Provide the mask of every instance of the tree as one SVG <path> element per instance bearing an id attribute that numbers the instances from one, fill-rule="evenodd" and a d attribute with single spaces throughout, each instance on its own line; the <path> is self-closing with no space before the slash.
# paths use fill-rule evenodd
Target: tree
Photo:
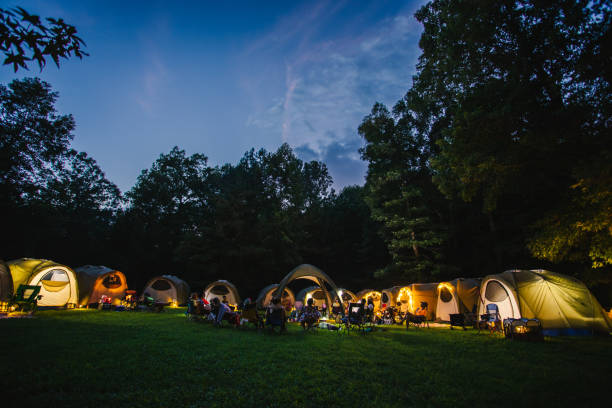
<path id="1" fill-rule="evenodd" d="M 58 94 L 52 91 L 49 84 L 37 78 L 26 78 L 22 80 L 14 80 L 8 86 L 0 85 L 0 157 L 0 191 L 5 199 L 14 202 L 19 202 L 35 196 L 45 186 L 50 175 L 61 166 L 62 161 L 67 155 L 75 126 L 74 118 L 70 115 L 58 115 L 54 107 Z"/>
<path id="2" fill-rule="evenodd" d="M 366 182 L 366 199 L 371 209 L 373 218 L 382 224 L 383 236 L 394 262 L 388 268 L 379 272 L 380 275 L 388 274 L 409 281 L 432 279 L 445 273 L 446 266 L 443 260 L 442 250 L 446 235 L 440 214 L 436 214 L 436 202 L 440 197 L 431 181 L 431 175 L 428 165 L 431 145 L 425 135 L 418 131 L 417 123 L 411 112 L 408 104 L 401 102 L 396 105 L 393 115 L 381 104 L 375 104 L 370 115 L 365 118 L 359 128 L 359 132 L 367 143 L 361 150 L 362 159 L 369 161 Z"/>
<path id="3" fill-rule="evenodd" d="M 5 56 L 4 65 L 12 65 L 15 73 L 19 68 L 28 69 L 27 62 L 36 61 L 41 70 L 46 64 L 46 56 L 50 57 L 59 68 L 59 58 L 70 58 L 73 54 L 80 59 L 88 54 L 81 49 L 85 45 L 84 41 L 76 35 L 77 31 L 75 27 L 69 24 L 65 23 L 63 19 L 47 18 L 48 26 L 43 24 L 39 16 L 30 14 L 20 6 L 10 10 L 0 9 L 0 50 Z"/>
<path id="4" fill-rule="evenodd" d="M 477 204 L 488 218 L 501 266 L 508 267 L 528 258 L 526 250 L 527 237 L 532 236 L 530 247 L 534 255 L 552 261 L 593 261 L 593 266 L 606 264 L 610 246 L 608 204 L 602 205 L 610 190 L 610 183 L 600 175 L 609 173 L 612 138 L 610 132 L 610 64 L 612 60 L 609 46 L 611 15 L 608 2 L 564 1 L 553 2 L 503 0 L 498 2 L 458 1 L 437 0 L 429 3 L 417 12 L 416 17 L 425 27 L 419 44 L 423 50 L 411 92 L 424 102 L 422 111 L 433 134 L 435 127 L 439 130 L 436 143 L 439 150 L 431 160 L 435 184 L 449 197 L 458 197 Z M 594 208 L 586 208 L 583 203 L 598 202 Z"/>

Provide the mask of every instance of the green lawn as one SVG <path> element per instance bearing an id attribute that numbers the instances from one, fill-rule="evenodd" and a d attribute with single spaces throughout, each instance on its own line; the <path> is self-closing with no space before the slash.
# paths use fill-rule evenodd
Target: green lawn
<path id="1" fill-rule="evenodd" d="M 0 319 L 0 406 L 77 407 L 217 407 L 277 407 L 304 406 L 333 407 L 479 406 L 483 407 L 533 405 L 557 407 L 607 405 L 612 350 L 610 338 L 553 338 L 541 343 L 516 342 L 472 331 L 392 328 L 363 335 L 340 336 L 334 332 L 303 333 L 300 327 L 291 326 L 287 334 L 280 335 L 258 333 L 253 329 L 215 328 L 208 324 L 187 321 L 181 308 L 156 314 L 144 312 L 56 311 L 37 312 L 35 319 Z"/>

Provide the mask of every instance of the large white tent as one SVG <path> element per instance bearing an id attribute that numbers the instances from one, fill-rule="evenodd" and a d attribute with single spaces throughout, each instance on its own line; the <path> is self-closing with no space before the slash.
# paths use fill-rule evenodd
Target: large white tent
<path id="1" fill-rule="evenodd" d="M 612 329 L 612 323 L 599 303 L 583 282 L 572 277 L 544 270 L 510 270 L 499 274 L 486 276 L 483 280 L 480 288 L 478 309 L 480 314 L 486 313 L 486 307 L 490 304 L 496 304 L 501 320 L 508 318 L 535 318 L 540 320 L 545 335 L 570 335 L 591 334 L 597 332 L 608 334 Z"/>
<path id="2" fill-rule="evenodd" d="M 213 298 L 217 297 L 220 301 L 225 297 L 228 303 L 234 305 L 238 305 L 241 301 L 237 288 L 233 284 L 226 280 L 218 280 L 211 283 L 204 289 L 203 295 L 206 300 L 210 302 Z"/>
<path id="3" fill-rule="evenodd" d="M 19 259 L 7 262 L 13 282 L 13 290 L 16 291 L 21 284 L 41 287 L 39 294 L 41 298 L 38 302 L 38 306 L 52 306 L 59 307 L 71 305 L 76 305 L 78 301 L 78 285 L 75 272 L 69 267 L 47 260 L 24 258 Z"/>
<path id="4" fill-rule="evenodd" d="M 75 269 L 79 286 L 79 306 L 87 306 L 91 304 L 98 304 L 101 297 L 104 295 L 110 298 L 112 304 L 117 305 L 121 303 L 121 299 L 125 296 L 125 290 L 128 289 L 126 277 L 123 273 L 114 269 L 103 266 L 85 265 Z"/>
<path id="5" fill-rule="evenodd" d="M 151 279 L 144 287 L 143 294 L 147 294 L 153 298 L 157 303 L 165 303 L 171 305 L 181 305 L 186 303 L 189 295 L 189 287 L 187 283 L 174 275 L 163 275 Z"/>
<path id="6" fill-rule="evenodd" d="M 450 314 L 471 313 L 477 304 L 480 285 L 480 279 L 471 279 L 459 278 L 446 282 L 442 282 L 437 286 L 438 293 L 436 311 L 436 319 L 445 322 L 450 322 Z"/>

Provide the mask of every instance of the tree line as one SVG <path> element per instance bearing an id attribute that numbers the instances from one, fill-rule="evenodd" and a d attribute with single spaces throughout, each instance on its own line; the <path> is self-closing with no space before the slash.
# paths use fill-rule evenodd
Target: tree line
<path id="1" fill-rule="evenodd" d="M 365 186 L 350 186 L 336 193 L 324 162 L 299 160 L 287 144 L 273 152 L 248 150 L 237 164 L 211 167 L 203 154 L 188 155 L 177 147 L 159 157 L 123 195 L 87 154 L 70 149 L 75 119 L 55 112 L 56 94 L 48 83 L 35 79 L 18 80 L 1 87 L 0 194 L 5 230 L 0 239 L 6 257 L 29 255 L 52 258 L 70 265 L 100 263 L 123 269 L 139 287 L 151 274 L 176 273 L 198 288 L 217 278 L 228 278 L 251 296 L 301 262 L 313 263 L 331 274 L 338 284 L 349 288 L 382 287 L 419 281 L 439 281 L 462 276 L 476 277 L 513 268 L 546 268 L 576 276 L 588 283 L 605 305 L 612 301 L 612 170 L 611 99 L 610 5 L 603 1 L 516 1 L 434 0 L 414 14 L 424 29 L 419 44 L 422 51 L 410 90 L 390 109 L 378 102 L 357 128 L 365 143 L 360 152 L 368 167 Z"/>

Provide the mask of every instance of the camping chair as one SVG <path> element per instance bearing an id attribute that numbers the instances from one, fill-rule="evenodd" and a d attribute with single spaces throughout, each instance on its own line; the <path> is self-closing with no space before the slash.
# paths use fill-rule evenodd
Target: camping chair
<path id="1" fill-rule="evenodd" d="M 348 309 L 348 315 L 344 319 L 347 334 L 350 333 L 351 328 L 355 327 L 359 330 L 364 334 L 366 333 L 366 314 L 364 306 L 362 303 L 350 303 Z"/>
<path id="2" fill-rule="evenodd" d="M 253 324 L 258 330 L 264 327 L 264 322 L 258 312 L 256 303 L 249 303 L 243 307 L 242 313 L 241 315 L 241 319 L 244 323 L 242 325 L 249 323 Z"/>
<path id="3" fill-rule="evenodd" d="M 278 326 L 279 330 L 279 335 L 285 328 L 285 313 L 284 309 L 281 308 L 277 309 L 268 309 L 266 316 L 266 320 L 265 324 L 268 326 L 271 331 L 275 331 Z"/>
<path id="4" fill-rule="evenodd" d="M 18 288 L 15 294 L 11 299 L 9 303 L 9 311 L 11 306 L 16 306 L 16 309 L 20 311 L 26 312 L 26 311 L 32 314 L 36 311 L 37 307 L 37 301 L 41 299 L 43 295 L 39 295 L 41 288 L 40 286 L 25 285 L 21 284 Z"/>
<path id="5" fill-rule="evenodd" d="M 488 328 L 491 335 L 495 331 L 502 331 L 501 323 L 501 319 L 498 308 L 497 304 L 486 304 L 486 313 L 482 314 L 478 326 L 479 331 Z"/>
<path id="6" fill-rule="evenodd" d="M 405 320 L 406 320 L 406 328 L 408 329 L 411 323 L 418 328 L 425 325 L 429 328 L 429 323 L 427 320 L 428 306 L 428 302 L 421 302 L 419 310 L 417 308 L 417 314 L 413 314 L 409 312 L 407 312 Z"/>

